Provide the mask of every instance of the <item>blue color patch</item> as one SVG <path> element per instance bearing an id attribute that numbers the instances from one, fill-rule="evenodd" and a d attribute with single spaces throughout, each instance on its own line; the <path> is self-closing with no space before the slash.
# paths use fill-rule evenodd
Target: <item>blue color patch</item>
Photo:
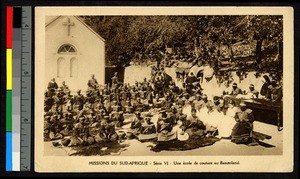
<path id="1" fill-rule="evenodd" d="M 6 171 L 12 171 L 12 132 L 6 132 Z"/>

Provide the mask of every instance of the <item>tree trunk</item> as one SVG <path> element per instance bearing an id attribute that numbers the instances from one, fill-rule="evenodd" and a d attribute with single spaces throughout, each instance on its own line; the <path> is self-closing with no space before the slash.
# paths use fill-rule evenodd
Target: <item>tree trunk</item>
<path id="1" fill-rule="evenodd" d="M 261 52 L 262 44 L 263 40 L 262 39 L 258 39 L 256 43 L 256 63 L 257 65 L 261 64 L 262 60 L 262 50 Z"/>
<path id="2" fill-rule="evenodd" d="M 218 47 L 217 52 L 217 57 L 220 57 L 221 55 L 221 43 L 218 43 L 217 49 Z"/>
<path id="3" fill-rule="evenodd" d="M 234 55 L 233 50 L 231 44 L 227 44 L 227 46 L 229 50 L 230 63 L 231 62 L 232 62 L 234 58 Z"/>

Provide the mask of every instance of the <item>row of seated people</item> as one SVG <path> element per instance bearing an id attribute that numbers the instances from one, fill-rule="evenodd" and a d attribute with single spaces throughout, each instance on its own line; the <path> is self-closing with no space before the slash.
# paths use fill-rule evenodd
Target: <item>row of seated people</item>
<path id="1" fill-rule="evenodd" d="M 158 141 L 167 141 L 175 139 L 186 140 L 189 138 L 195 138 L 207 135 L 216 135 L 218 128 L 207 123 L 203 123 L 199 118 L 196 113 L 197 110 L 201 110 L 201 108 L 208 108 L 210 112 L 215 110 L 220 112 L 226 108 L 224 106 L 216 97 L 213 103 L 207 99 L 207 98 L 204 94 L 201 100 L 197 102 L 197 100 L 189 100 L 191 108 L 191 114 L 188 118 L 182 111 L 182 105 L 178 104 L 171 106 L 170 110 L 161 109 L 159 117 L 155 126 L 153 122 L 153 116 L 149 114 L 144 117 L 141 117 L 141 111 L 135 111 L 135 118 L 130 123 L 131 133 L 141 140 L 157 138 Z M 90 105 L 87 104 L 79 115 L 65 114 L 61 116 L 55 114 L 45 116 L 44 134 L 46 138 L 53 140 L 62 139 L 62 143 L 67 146 L 84 145 L 92 144 L 96 142 L 104 142 L 115 141 L 119 139 L 123 139 L 125 137 L 115 132 L 124 125 L 124 118 L 123 113 L 116 108 L 108 115 L 104 112 L 100 115 L 94 115 L 88 112 L 91 111 Z"/>
<path id="2" fill-rule="evenodd" d="M 124 113 L 131 113 L 147 111 L 152 108 L 160 109 L 164 107 L 168 113 L 166 118 L 166 113 L 162 111 L 161 115 L 155 126 L 155 130 L 158 135 L 158 140 L 167 141 L 172 139 L 179 134 L 193 136 L 193 135 L 198 136 L 210 134 L 215 135 L 217 130 L 216 126 L 201 123 L 197 118 L 195 111 L 199 111 L 204 107 L 211 111 L 217 111 L 226 114 L 227 108 L 222 97 L 214 97 L 212 101 L 208 100 L 206 95 L 202 95 L 201 89 L 191 94 L 187 93 L 186 90 L 175 90 L 176 85 L 172 82 L 165 89 L 162 96 L 152 87 L 150 82 L 145 81 L 141 83 L 136 83 L 132 86 L 123 84 L 117 84 L 114 88 L 110 88 L 106 85 L 102 88 L 95 85 L 95 79 L 92 78 L 88 83 L 89 89 L 85 95 L 81 94 L 80 89 L 73 97 L 67 87 L 57 89 L 50 87 L 45 94 L 45 121 L 44 130 L 45 140 L 49 140 L 63 139 L 68 146 L 76 145 L 89 144 L 102 141 L 117 141 L 120 137 L 116 130 L 124 125 Z M 183 119 L 179 120 L 170 119 L 169 115 L 173 115 L 177 114 L 176 109 L 178 111 L 188 105 L 192 106 L 191 115 L 193 117 L 188 120 Z M 154 131 L 154 128 L 145 130 L 139 129 L 132 134 L 143 134 L 147 131 Z M 143 127 L 152 123 L 148 116 L 145 121 L 141 121 Z M 133 119 L 132 126 L 136 123 Z M 135 130 L 138 128 L 132 127 L 130 128 Z M 195 118 L 196 123 L 191 121 Z M 152 99 L 147 97 L 152 95 Z"/>

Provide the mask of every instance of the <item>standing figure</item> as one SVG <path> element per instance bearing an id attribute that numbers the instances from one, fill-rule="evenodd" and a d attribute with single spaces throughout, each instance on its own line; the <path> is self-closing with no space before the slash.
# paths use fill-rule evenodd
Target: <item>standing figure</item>
<path id="1" fill-rule="evenodd" d="M 88 84 L 87 84 L 89 89 L 92 90 L 97 89 L 98 85 L 98 83 L 96 79 L 95 78 L 94 73 L 93 75 L 92 73 L 91 78 L 92 79 L 88 80 Z"/>
<path id="2" fill-rule="evenodd" d="M 55 83 L 55 78 L 52 78 L 50 82 L 48 84 L 47 88 L 50 94 L 48 95 L 52 96 L 56 93 L 55 92 L 58 88 L 58 86 L 56 82 Z"/>
<path id="3" fill-rule="evenodd" d="M 52 78 L 50 82 L 48 84 L 48 88 L 47 86 L 48 90 L 52 89 L 56 89 L 54 90 L 58 89 L 58 86 L 55 80 L 55 78 Z"/>
<path id="4" fill-rule="evenodd" d="M 263 81 L 264 83 L 261 88 L 260 93 L 263 98 L 267 100 L 271 100 L 271 91 L 269 87 L 271 84 L 271 82 L 268 76 L 266 75 L 263 76 L 264 80 Z"/>
<path id="5" fill-rule="evenodd" d="M 111 88 L 114 88 L 118 87 L 119 81 L 117 76 L 118 72 L 115 72 L 113 77 L 111 79 L 112 84 Z"/>

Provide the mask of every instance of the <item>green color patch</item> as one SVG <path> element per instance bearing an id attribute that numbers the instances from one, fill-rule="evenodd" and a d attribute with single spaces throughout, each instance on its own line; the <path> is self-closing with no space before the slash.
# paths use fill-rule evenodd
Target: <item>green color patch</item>
<path id="1" fill-rule="evenodd" d="M 7 90 L 6 93 L 6 132 L 11 132 L 12 130 L 12 90 Z"/>

